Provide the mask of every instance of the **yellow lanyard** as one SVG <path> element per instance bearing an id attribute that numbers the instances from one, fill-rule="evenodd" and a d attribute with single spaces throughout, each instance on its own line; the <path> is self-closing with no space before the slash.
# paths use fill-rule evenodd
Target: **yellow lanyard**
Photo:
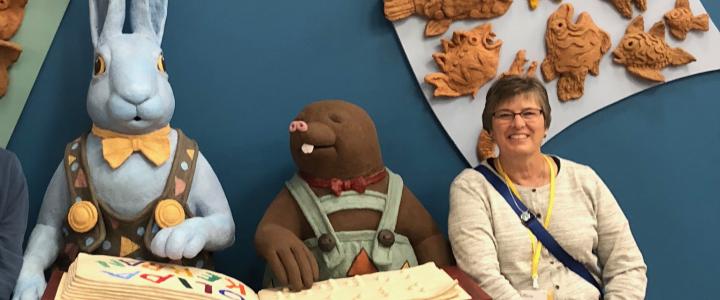
<path id="1" fill-rule="evenodd" d="M 538 277 L 538 269 L 542 245 L 540 241 L 536 240 L 536 237 L 528 230 L 531 240 L 532 255 L 531 272 L 531 277 L 533 281 L 533 288 L 539 288 Z M 543 221 L 543 225 L 546 230 L 549 225 L 554 203 L 555 189 L 555 173 L 553 165 L 554 165 L 549 157 L 544 156 L 549 169 L 550 185 L 549 201 L 545 217 Z M 515 186 L 508 176 L 502 168 L 499 158 L 496 161 L 498 171 L 504 178 L 506 183 L 517 199 L 523 201 Z"/>

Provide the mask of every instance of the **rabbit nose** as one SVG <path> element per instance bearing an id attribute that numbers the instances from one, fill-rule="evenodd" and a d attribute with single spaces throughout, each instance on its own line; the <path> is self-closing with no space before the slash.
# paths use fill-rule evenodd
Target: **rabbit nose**
<path id="1" fill-rule="evenodd" d="M 308 130 L 308 125 L 306 122 L 302 121 L 293 121 L 290 123 L 289 130 L 291 133 L 296 131 L 305 132 Z"/>
<path id="2" fill-rule="evenodd" d="M 128 102 L 135 105 L 139 105 L 152 98 L 153 90 L 150 86 L 142 85 L 144 86 L 136 86 L 129 88 L 119 94 Z"/>
<path id="3" fill-rule="evenodd" d="M 135 105 L 139 105 L 145 102 L 151 98 L 149 97 L 147 97 L 143 96 L 145 97 L 129 98 L 130 97 L 125 98 L 128 102 Z"/>

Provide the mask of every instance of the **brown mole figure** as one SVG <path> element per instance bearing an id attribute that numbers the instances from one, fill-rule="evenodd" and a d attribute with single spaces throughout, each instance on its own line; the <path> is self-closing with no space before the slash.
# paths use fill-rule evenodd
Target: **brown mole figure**
<path id="1" fill-rule="evenodd" d="M 255 244 L 258 253 L 265 258 L 277 284 L 296 290 L 311 287 L 314 281 L 345 277 L 375 272 L 399 269 L 433 261 L 439 266 L 449 265 L 450 261 L 449 247 L 431 216 L 398 176 L 385 167 L 382 157 L 375 127 L 371 117 L 361 108 L 344 100 L 317 101 L 305 107 L 290 124 L 290 148 L 292 156 L 299 170 L 270 204 L 256 231 Z"/>

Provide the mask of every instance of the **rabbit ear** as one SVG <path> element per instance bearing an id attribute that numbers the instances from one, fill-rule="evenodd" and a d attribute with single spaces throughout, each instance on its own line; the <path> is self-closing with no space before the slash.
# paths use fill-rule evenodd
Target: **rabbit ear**
<path id="1" fill-rule="evenodd" d="M 148 33 L 156 37 L 158 44 L 161 43 L 163 36 L 168 4 L 167 0 L 133 0 L 131 5 L 132 15 L 131 19 L 132 23 L 133 32 L 141 32 Z"/>
<path id="2" fill-rule="evenodd" d="M 97 47 L 100 40 L 104 36 L 117 34 L 121 34 L 125 16 L 125 0 L 89 0 L 90 25 L 92 41 L 94 46 Z"/>

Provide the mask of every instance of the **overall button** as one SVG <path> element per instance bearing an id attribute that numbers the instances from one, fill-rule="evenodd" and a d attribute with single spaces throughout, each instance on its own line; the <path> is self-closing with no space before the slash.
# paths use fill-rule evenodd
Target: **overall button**
<path id="1" fill-rule="evenodd" d="M 334 249 L 335 245 L 335 241 L 334 241 L 333 237 L 326 233 L 321 235 L 318 239 L 318 245 L 320 249 L 324 252 L 328 252 Z"/>
<path id="2" fill-rule="evenodd" d="M 73 204 L 69 210 L 67 219 L 68 223 L 72 230 L 78 233 L 84 233 L 89 231 L 94 228 L 98 221 L 98 213 L 96 207 L 89 201 L 81 201 Z"/>
<path id="3" fill-rule="evenodd" d="M 156 206 L 154 214 L 155 220 L 158 226 L 162 228 L 166 228 L 175 226 L 181 223 L 185 220 L 185 214 L 184 210 L 182 206 L 177 200 L 171 199 L 166 199 L 160 201 Z"/>
<path id="4" fill-rule="evenodd" d="M 395 234 L 391 231 L 387 229 L 384 229 L 379 232 L 378 236 L 378 240 L 381 245 L 385 247 L 390 247 L 394 244 L 395 240 Z"/>

